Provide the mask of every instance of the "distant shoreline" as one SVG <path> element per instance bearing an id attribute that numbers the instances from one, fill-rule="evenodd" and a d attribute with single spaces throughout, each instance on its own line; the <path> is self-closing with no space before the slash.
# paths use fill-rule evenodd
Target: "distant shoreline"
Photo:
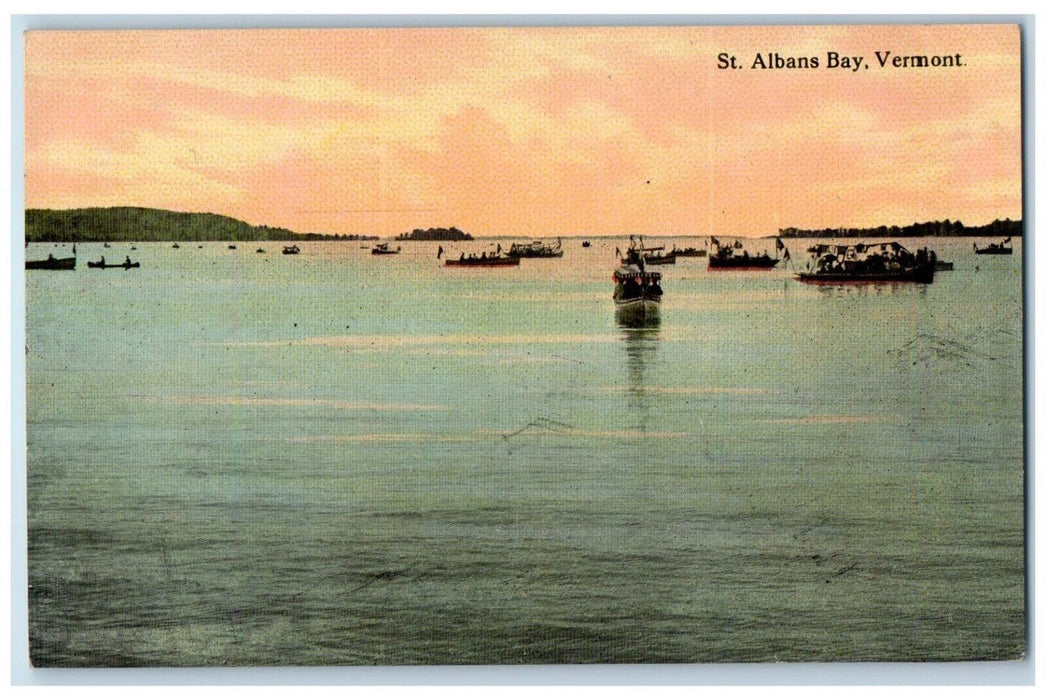
<path id="1" fill-rule="evenodd" d="M 953 222 L 949 220 L 917 223 L 900 227 L 896 226 L 883 226 L 868 228 L 800 229 L 792 227 L 779 230 L 778 237 L 783 238 L 916 238 L 941 237 L 1021 237 L 1023 232 L 1023 220 L 997 219 L 987 225 L 970 227 L 964 226 L 961 221 Z"/>
<path id="2" fill-rule="evenodd" d="M 391 238 L 401 241 L 436 241 L 467 242 L 471 240 L 504 240 L 533 239 L 533 235 L 470 235 L 453 227 L 447 228 L 417 229 L 394 237 L 362 234 L 299 233 L 284 228 L 250 224 L 227 216 L 210 213 L 189 213 L 141 207 L 95 207 L 66 210 L 25 209 L 25 242 L 151 242 L 286 241 L 370 241 Z M 782 228 L 775 234 L 741 236 L 725 233 L 632 234 L 650 239 L 669 238 L 705 238 L 709 237 L 766 239 L 773 238 L 898 238 L 975 237 L 988 238 L 1023 237 L 1022 220 L 998 219 L 984 226 L 965 226 L 959 221 L 934 221 L 903 226 L 885 226 L 862 228 L 801 229 L 796 227 Z M 599 240 L 627 238 L 631 234 L 568 234 L 562 238 Z M 552 235 L 543 238 L 560 238 Z"/>

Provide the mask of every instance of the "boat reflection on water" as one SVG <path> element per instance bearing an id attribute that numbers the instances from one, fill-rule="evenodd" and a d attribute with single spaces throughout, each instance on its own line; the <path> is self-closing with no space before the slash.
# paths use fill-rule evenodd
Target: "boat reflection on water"
<path id="1" fill-rule="evenodd" d="M 635 413 L 638 421 L 636 428 L 644 435 L 648 432 L 650 420 L 650 409 L 648 393 L 646 389 L 648 381 L 648 371 L 655 359 L 660 336 L 660 318 L 657 313 L 644 315 L 632 314 L 623 314 L 624 309 L 618 309 L 617 320 L 624 346 L 627 374 L 627 391 L 629 408 Z"/>

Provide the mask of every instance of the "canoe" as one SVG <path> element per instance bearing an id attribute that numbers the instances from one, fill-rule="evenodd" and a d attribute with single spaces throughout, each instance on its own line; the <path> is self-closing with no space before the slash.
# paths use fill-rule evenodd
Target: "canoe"
<path id="1" fill-rule="evenodd" d="M 447 266 L 482 267 L 518 266 L 521 259 L 512 257 L 489 257 L 486 258 L 447 259 L 444 264 Z"/>
<path id="2" fill-rule="evenodd" d="M 88 261 L 87 265 L 89 268 L 100 269 L 122 268 L 124 269 L 139 268 L 141 263 L 137 262 L 112 264 L 110 263 L 96 262 Z"/>

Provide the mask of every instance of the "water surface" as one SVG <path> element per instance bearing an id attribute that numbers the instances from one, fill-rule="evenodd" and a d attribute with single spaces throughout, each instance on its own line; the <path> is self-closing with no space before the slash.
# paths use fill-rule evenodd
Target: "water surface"
<path id="1" fill-rule="evenodd" d="M 567 239 L 563 260 L 526 260 L 516 269 L 445 269 L 436 258 L 437 243 L 404 243 L 402 256 L 373 256 L 358 243 L 302 243 L 299 256 L 281 256 L 279 244 L 192 244 L 80 245 L 77 271 L 26 273 L 30 649 L 35 664 L 47 666 L 428 664 L 818 660 L 954 660 L 1016 658 L 1025 652 L 1021 256 L 974 256 L 968 240 L 924 241 L 956 265 L 929 285 L 813 287 L 797 283 L 789 270 L 709 273 L 703 258 L 663 267 L 665 296 L 660 325 L 626 328 L 615 321 L 609 279 L 621 239 L 594 239 L 592 249 Z M 88 270 L 85 263 L 101 256 L 141 260 L 140 270 Z M 45 257 L 51 246 L 32 245 L 26 257 Z"/>

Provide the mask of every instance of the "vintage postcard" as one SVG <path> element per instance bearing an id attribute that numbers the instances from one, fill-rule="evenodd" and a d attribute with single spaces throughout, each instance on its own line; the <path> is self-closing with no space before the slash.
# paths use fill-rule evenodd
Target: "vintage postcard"
<path id="1" fill-rule="evenodd" d="M 786 26 L 563 26 L 28 31 L 24 37 L 26 472 L 29 655 L 34 668 L 1019 660 L 1027 653 L 1025 481 L 1021 26 L 954 24 Z"/>

